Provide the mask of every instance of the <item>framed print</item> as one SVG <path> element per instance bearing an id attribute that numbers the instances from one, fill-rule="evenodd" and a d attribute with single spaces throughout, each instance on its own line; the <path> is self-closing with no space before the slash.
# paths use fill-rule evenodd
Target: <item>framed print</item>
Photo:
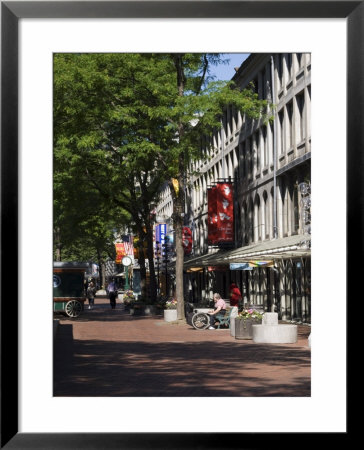
<path id="1" fill-rule="evenodd" d="M 318 299 L 313 314 L 313 325 L 321 326 L 315 316 L 333 322 L 339 302 L 344 310 L 347 299 L 354 294 L 349 290 L 356 286 L 362 263 L 353 263 L 353 248 L 362 249 L 363 216 L 363 42 L 364 4 L 360 1 L 1 1 L 1 448 L 239 448 L 260 445 L 264 439 L 273 441 L 285 432 L 303 434 L 333 433 L 334 426 L 317 424 L 315 429 L 315 414 L 310 398 L 295 409 L 295 428 L 283 422 L 291 415 L 290 402 L 280 402 L 282 420 L 278 427 L 272 413 L 270 426 L 256 427 L 257 422 L 264 422 L 269 414 L 258 415 L 259 405 L 246 401 L 241 419 L 247 426 L 214 427 L 213 402 L 204 413 L 196 417 L 192 399 L 164 402 L 164 412 L 153 413 L 157 407 L 150 402 L 146 410 L 140 399 L 124 399 L 121 401 L 59 398 L 47 411 L 52 399 L 44 403 L 39 381 L 48 377 L 40 364 L 37 379 L 29 383 L 27 368 L 48 361 L 50 346 L 39 330 L 44 330 L 43 318 L 49 313 L 42 311 L 43 300 L 48 294 L 48 277 L 53 255 L 48 255 L 49 243 L 43 244 L 42 235 L 47 234 L 52 220 L 48 202 L 51 200 L 52 144 L 52 117 L 49 58 L 54 51 L 109 52 L 102 42 L 107 37 L 111 42 L 111 51 L 151 51 L 158 26 L 167 34 L 159 36 L 163 51 L 173 34 L 174 46 L 195 49 L 205 45 L 209 51 L 255 51 L 246 40 L 240 45 L 236 38 L 240 33 L 232 25 L 240 26 L 243 20 L 259 52 L 277 52 L 281 41 L 282 50 L 291 50 L 289 39 L 284 40 L 279 34 L 282 25 L 291 39 L 297 29 L 303 30 L 304 22 L 310 20 L 310 32 L 302 33 L 298 49 L 310 52 L 315 40 L 310 33 L 320 36 L 320 26 L 327 36 L 317 53 L 322 56 L 326 46 L 330 58 L 314 61 L 318 87 L 336 76 L 341 81 L 331 89 L 331 98 L 323 96 L 313 82 L 313 99 L 321 97 L 331 105 L 325 114 L 330 117 L 332 125 L 325 122 L 324 129 L 330 142 L 327 149 L 319 125 L 325 117 L 314 112 L 313 123 L 316 130 L 314 145 L 324 150 L 315 157 L 325 172 L 315 173 L 316 185 L 324 185 L 325 193 L 317 197 L 335 210 L 331 228 L 338 229 L 327 247 L 316 253 L 316 267 L 326 267 L 321 284 L 335 278 L 335 285 L 322 287 L 317 280 L 316 299 L 337 291 L 343 298 L 323 313 L 326 302 Z M 316 362 L 324 353 L 332 364 L 334 348 L 339 347 L 341 361 L 345 362 L 346 333 L 333 344 L 318 336 L 311 350 Z M 344 364 L 337 368 L 336 375 L 342 385 L 338 402 L 342 406 L 335 431 L 344 439 L 348 434 L 345 427 L 346 376 Z M 100 410 L 109 425 L 87 429 L 87 408 Z M 240 406 L 236 401 L 227 404 L 216 402 L 225 421 L 232 411 L 235 418 Z M 130 41 L 118 43 L 115 31 L 120 24 L 129 31 Z M 39 104 L 33 97 L 30 109 L 23 113 L 27 93 L 33 89 L 39 94 Z M 325 166 L 325 157 L 330 150 L 342 164 L 333 168 Z M 37 47 L 52 41 L 51 51 L 44 66 L 44 54 L 38 56 Z M 184 32 L 187 21 L 193 31 L 188 41 L 178 38 L 176 30 Z M 320 386 L 329 398 L 332 387 L 326 387 L 322 376 L 313 388 L 316 394 Z M 223 43 L 219 48 L 207 28 L 218 29 Z M 319 219 L 325 220 L 326 208 L 315 206 Z M 264 42 L 256 30 L 269 30 Z M 24 305 L 26 292 L 30 302 L 35 302 L 31 313 L 29 303 Z M 36 119 L 29 130 L 27 122 L 32 114 Z M 154 415 L 159 416 L 159 425 L 150 425 Z M 27 328 L 28 344 L 20 336 Z M 33 201 L 38 196 L 45 196 L 43 203 Z M 24 407 L 24 397 L 33 399 Z M 338 141 L 338 148 L 331 147 L 331 142 Z M 26 344 L 27 358 L 21 356 Z M 341 317 L 344 322 L 347 314 L 341 310 Z M 179 426 L 171 426 L 174 416 Z M 77 39 L 76 47 L 71 48 L 72 40 Z M 326 112 L 321 104 L 316 111 Z M 277 40 L 268 38 L 277 32 Z M 118 421 L 127 425 L 117 428 Z M 317 236 L 323 236 L 318 225 Z M 40 96 L 48 97 L 44 104 Z M 332 324 L 327 335 L 332 336 Z M 70 421 L 63 419 L 70 413 Z M 29 197 L 24 194 L 29 186 Z M 315 241 L 320 249 L 320 238 Z M 26 393 L 33 389 L 31 398 Z"/>

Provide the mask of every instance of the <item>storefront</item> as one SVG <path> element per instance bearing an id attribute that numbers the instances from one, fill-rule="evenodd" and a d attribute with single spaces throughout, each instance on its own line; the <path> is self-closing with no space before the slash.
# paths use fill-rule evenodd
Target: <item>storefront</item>
<path id="1" fill-rule="evenodd" d="M 185 297 L 191 298 L 195 302 L 209 302 L 212 298 L 213 292 L 219 292 L 223 298 L 228 299 L 230 282 L 236 282 L 242 293 L 243 303 L 263 305 L 265 311 L 271 311 L 278 312 L 280 319 L 307 323 L 311 322 L 311 254 L 309 241 L 303 240 L 303 236 L 296 235 L 290 237 L 263 242 L 254 245 L 232 250 L 222 250 L 185 261 L 185 288 L 189 294 Z"/>

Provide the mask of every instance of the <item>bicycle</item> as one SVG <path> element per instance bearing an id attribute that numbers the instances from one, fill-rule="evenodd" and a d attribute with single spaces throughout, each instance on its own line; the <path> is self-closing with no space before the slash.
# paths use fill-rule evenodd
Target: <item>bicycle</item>
<path id="1" fill-rule="evenodd" d="M 203 330 L 207 329 L 210 325 L 210 317 L 207 313 L 201 312 L 197 312 L 192 316 L 191 323 L 192 321 L 192 326 L 197 330 Z"/>

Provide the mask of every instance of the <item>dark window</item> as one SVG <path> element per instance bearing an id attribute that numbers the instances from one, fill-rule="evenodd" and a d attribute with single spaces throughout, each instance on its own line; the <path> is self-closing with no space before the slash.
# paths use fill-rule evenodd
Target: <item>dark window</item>
<path id="1" fill-rule="evenodd" d="M 293 102 L 289 102 L 286 107 L 287 111 L 288 125 L 288 136 L 289 148 L 291 148 L 293 144 L 292 140 L 293 134 Z"/>
<path id="2" fill-rule="evenodd" d="M 279 131 L 280 143 L 279 150 L 280 148 L 280 153 L 284 153 L 284 113 L 282 109 L 278 114 L 279 124 Z"/>
<path id="3" fill-rule="evenodd" d="M 289 75 L 289 79 L 291 77 L 292 73 L 292 53 L 288 53 L 286 57 L 286 61 L 287 69 Z"/>
<path id="4" fill-rule="evenodd" d="M 281 85 L 282 85 L 283 71 L 283 54 L 279 54 L 277 60 L 277 66 L 278 76 L 280 84 Z"/>
<path id="5" fill-rule="evenodd" d="M 299 118 L 299 131 L 300 135 L 298 141 L 300 142 L 303 140 L 304 136 L 304 103 L 305 105 L 304 98 L 304 94 L 303 92 L 296 96 L 297 107 Z"/>

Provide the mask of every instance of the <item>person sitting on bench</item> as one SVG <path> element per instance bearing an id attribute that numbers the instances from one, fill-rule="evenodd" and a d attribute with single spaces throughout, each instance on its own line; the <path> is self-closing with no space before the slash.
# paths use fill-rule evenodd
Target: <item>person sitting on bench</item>
<path id="1" fill-rule="evenodd" d="M 214 293 L 213 297 L 215 302 L 214 306 L 216 310 L 213 310 L 209 311 L 210 319 L 210 325 L 209 330 L 215 329 L 214 325 L 216 320 L 216 314 L 223 315 L 226 313 L 226 304 L 225 302 L 218 293 Z"/>

